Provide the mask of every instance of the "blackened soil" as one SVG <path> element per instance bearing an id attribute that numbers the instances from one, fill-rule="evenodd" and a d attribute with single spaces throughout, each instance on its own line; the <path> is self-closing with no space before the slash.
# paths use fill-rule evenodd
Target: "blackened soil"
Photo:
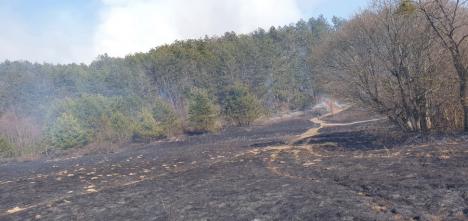
<path id="1" fill-rule="evenodd" d="M 114 154 L 86 156 L 74 159 L 4 164 L 0 166 L 0 220 L 250 220 L 468 220 L 468 143 L 462 142 L 401 146 L 390 135 L 389 123 L 383 121 L 352 125 L 323 128 L 318 135 L 304 140 L 297 145 L 289 145 L 289 141 L 315 126 L 309 120 L 312 116 L 305 115 L 272 124 L 230 129 L 217 134 L 187 137 L 179 141 L 154 143 L 143 148 L 130 149 Z M 323 120 L 335 123 L 345 123 L 376 118 L 363 110 L 352 109 Z"/>

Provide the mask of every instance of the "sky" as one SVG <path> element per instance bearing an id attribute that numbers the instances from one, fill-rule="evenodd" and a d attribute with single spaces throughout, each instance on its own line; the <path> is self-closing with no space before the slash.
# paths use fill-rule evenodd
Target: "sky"
<path id="1" fill-rule="evenodd" d="M 348 18 L 368 4 L 366 0 L 40 0 L 0 0 L 0 26 L 2 30 L 0 36 L 0 61 L 7 60 L 26 60 L 34 62 L 61 63 L 89 63 L 99 55 L 106 53 L 111 56 L 119 57 L 138 52 L 146 52 L 152 48 L 179 40 L 194 38 L 201 38 L 205 36 L 221 35 L 229 30 L 238 33 L 249 33 L 260 27 L 267 29 L 272 26 L 280 26 L 294 23 L 301 19 L 305 20 L 322 15 L 328 18 L 334 16 Z"/>

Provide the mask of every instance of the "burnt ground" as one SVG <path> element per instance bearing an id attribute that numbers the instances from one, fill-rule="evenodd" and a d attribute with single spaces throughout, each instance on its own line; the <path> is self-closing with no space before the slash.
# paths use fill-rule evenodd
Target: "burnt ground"
<path id="1" fill-rule="evenodd" d="M 311 114 L 306 114 L 278 122 L 244 128 L 232 128 L 217 134 L 187 137 L 178 141 L 168 141 L 150 144 L 140 148 L 130 148 L 118 153 L 87 156 L 71 159 L 43 160 L 11 163 L 0 165 L 0 220 L 250 220 L 468 220 L 468 142 L 458 141 L 444 141 L 413 145 L 402 145 L 397 142 L 400 138 L 385 120 L 342 126 L 330 126 L 322 128 L 317 135 L 303 139 L 290 146 L 290 142 L 309 129 L 318 126 L 310 122 Z M 323 119 L 327 123 L 343 123 L 379 118 L 359 109 L 351 109 Z"/>

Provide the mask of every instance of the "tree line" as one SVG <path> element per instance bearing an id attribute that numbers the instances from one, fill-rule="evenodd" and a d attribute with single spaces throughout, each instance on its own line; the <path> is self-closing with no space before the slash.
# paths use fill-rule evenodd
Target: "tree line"
<path id="1" fill-rule="evenodd" d="M 100 56 L 90 64 L 74 64 L 60 65 L 31 63 L 27 61 L 6 61 L 0 64 L 0 152 L 9 156 L 31 154 L 53 148 L 64 149 L 92 145 L 116 145 L 128 142 L 159 139 L 183 133 L 199 133 L 212 132 L 229 125 L 248 125 L 261 116 L 284 111 L 305 109 L 315 103 L 320 93 L 315 84 L 315 75 L 310 60 L 314 48 L 345 21 L 334 17 L 332 25 L 323 16 L 281 27 L 272 27 L 268 30 L 259 29 L 249 34 L 239 34 L 228 32 L 221 36 L 181 41 L 157 47 L 148 52 L 132 54 L 122 58 L 109 57 L 105 54 Z"/>

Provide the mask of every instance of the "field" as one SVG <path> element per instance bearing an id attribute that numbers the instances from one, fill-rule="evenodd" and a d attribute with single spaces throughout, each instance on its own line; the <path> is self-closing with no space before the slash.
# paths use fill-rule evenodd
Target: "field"
<path id="1" fill-rule="evenodd" d="M 402 135 L 381 117 L 356 108 L 351 108 L 337 114 L 318 118 L 315 113 L 305 113 L 254 126 L 228 129 L 216 134 L 184 137 L 178 140 L 154 143 L 138 148 L 128 148 L 117 153 L 92 155 L 67 159 L 41 160 L 26 162 L 13 162 L 0 165 L 0 220 L 250 220 L 468 220 L 468 143 L 463 138 L 437 141 L 400 143 Z"/>

